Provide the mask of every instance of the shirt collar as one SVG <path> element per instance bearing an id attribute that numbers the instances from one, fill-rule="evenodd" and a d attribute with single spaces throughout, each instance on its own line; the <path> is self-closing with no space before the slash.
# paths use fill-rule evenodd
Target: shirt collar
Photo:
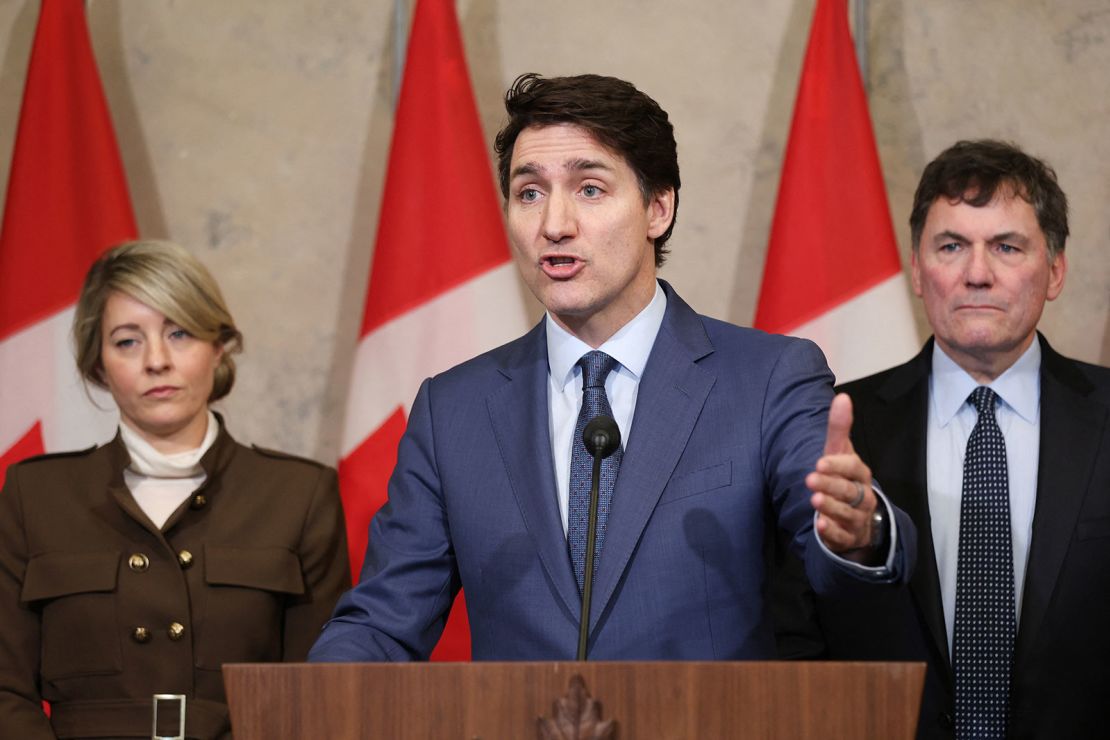
<path id="1" fill-rule="evenodd" d="M 665 295 L 657 280 L 654 296 L 646 307 L 597 349 L 612 357 L 637 380 L 641 377 L 665 314 L 667 302 Z M 576 364 L 583 355 L 592 350 L 590 346 L 557 324 L 548 312 L 545 324 L 548 352 L 549 373 L 563 388 L 573 378 Z"/>
<path id="2" fill-rule="evenodd" d="M 130 469 L 137 474 L 160 478 L 179 478 L 190 477 L 205 473 L 199 462 L 216 441 L 220 426 L 213 412 L 209 409 L 207 413 L 207 425 L 205 434 L 200 445 L 195 449 L 177 453 L 166 454 L 159 451 L 124 420 L 120 420 L 119 433 L 130 457 Z"/>
<path id="3" fill-rule="evenodd" d="M 1035 338 L 1029 348 L 1003 373 L 989 384 L 1007 406 L 1029 423 L 1035 423 L 1039 412 L 1039 374 L 1042 354 L 1039 340 Z M 957 364 L 935 342 L 932 357 L 931 396 L 940 426 L 945 427 L 954 418 L 969 396 L 979 383 Z"/>

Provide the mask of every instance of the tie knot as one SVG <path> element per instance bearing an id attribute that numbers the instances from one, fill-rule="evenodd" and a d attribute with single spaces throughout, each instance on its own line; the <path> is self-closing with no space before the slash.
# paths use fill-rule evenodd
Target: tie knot
<path id="1" fill-rule="evenodd" d="M 583 388 L 604 387 L 605 380 L 610 372 L 617 363 L 614 358 L 601 351 L 595 350 L 587 353 L 581 357 L 577 364 L 582 368 L 583 378 Z"/>
<path id="2" fill-rule="evenodd" d="M 998 398 L 997 394 L 990 388 L 985 386 L 978 386 L 970 395 L 968 400 L 976 409 L 979 415 L 988 414 L 993 416 L 994 412 L 995 404 Z"/>

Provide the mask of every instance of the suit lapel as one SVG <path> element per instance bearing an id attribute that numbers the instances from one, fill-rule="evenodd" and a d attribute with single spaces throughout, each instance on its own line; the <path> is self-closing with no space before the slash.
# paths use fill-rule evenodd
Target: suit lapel
<path id="1" fill-rule="evenodd" d="M 865 461 L 874 467 L 875 476 L 893 504 L 905 511 L 916 524 L 918 536 L 918 554 L 916 567 L 910 583 L 910 591 L 929 634 L 931 644 L 951 679 L 951 665 L 928 503 L 927 458 L 927 434 L 930 372 L 933 343 L 931 339 L 914 359 L 894 371 L 877 392 L 882 405 L 881 411 L 864 419 L 866 439 L 860 451 Z"/>
<path id="2" fill-rule="evenodd" d="M 633 422 L 612 501 L 610 517 L 597 575 L 590 623 L 592 629 L 609 604 L 656 505 L 682 454 L 716 377 L 694 363 L 713 351 L 700 317 L 661 280 L 667 295 L 667 310 L 640 382 Z"/>
<path id="3" fill-rule="evenodd" d="M 1040 336 L 1042 348 L 1040 412 L 1040 447 L 1036 501 L 1031 542 L 1022 601 L 1019 631 L 1015 653 L 1015 664 L 1019 666 L 1035 644 L 1037 633 L 1042 624 L 1073 533 L 1107 421 L 1107 411 L 1101 404 L 1091 404 L 1087 398 L 1093 389 L 1089 381 L 1079 373 L 1072 362 L 1056 353 Z"/>
<path id="4" fill-rule="evenodd" d="M 528 334 L 510 345 L 499 371 L 508 381 L 488 396 L 487 403 L 491 424 L 508 477 L 526 527 L 537 549 L 542 565 L 571 615 L 580 612 L 580 597 L 571 566 L 558 505 L 548 419 L 548 363 L 544 320 Z"/>
<path id="5" fill-rule="evenodd" d="M 125 482 L 124 471 L 131 463 L 130 455 L 122 439 L 121 434 L 118 430 L 113 440 L 98 452 L 102 453 L 105 466 L 97 471 L 103 473 L 104 486 L 108 497 L 115 505 L 94 505 L 93 512 L 109 527 L 125 537 L 135 538 L 131 526 L 136 523 L 152 534 L 160 538 L 161 533 L 138 504 Z"/>

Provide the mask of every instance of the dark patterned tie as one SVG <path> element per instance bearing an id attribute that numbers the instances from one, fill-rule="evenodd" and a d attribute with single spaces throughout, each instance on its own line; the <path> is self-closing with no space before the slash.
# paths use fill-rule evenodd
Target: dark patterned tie
<path id="1" fill-rule="evenodd" d="M 990 388 L 980 386 L 967 399 L 977 408 L 978 420 L 969 438 L 964 463 L 959 535 L 953 656 L 956 690 L 956 736 L 960 738 L 1005 738 L 1009 711 L 1010 678 L 1016 629 L 1014 584 L 1005 442 L 995 417 L 996 394 Z"/>
<path id="2" fill-rule="evenodd" d="M 590 486 L 594 458 L 586 449 L 582 439 L 583 432 L 588 422 L 599 415 L 613 416 L 604 386 L 607 376 L 617 363 L 615 359 L 602 352 L 594 350 L 584 355 L 577 364 L 582 368 L 583 388 L 583 399 L 573 438 L 569 492 L 568 531 L 568 546 L 579 590 L 583 589 L 584 581 Z M 599 483 L 598 519 L 595 546 L 594 571 L 596 573 L 605 534 L 612 495 L 623 452 L 619 446 L 610 456 L 602 461 Z"/>

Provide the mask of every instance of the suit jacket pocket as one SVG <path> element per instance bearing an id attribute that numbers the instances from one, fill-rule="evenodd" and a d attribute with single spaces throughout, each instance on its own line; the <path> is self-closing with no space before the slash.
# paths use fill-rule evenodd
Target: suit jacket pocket
<path id="1" fill-rule="evenodd" d="M 245 548 L 206 546 L 205 579 L 210 586 L 236 586 L 301 596 L 305 590 L 299 559 L 296 554 L 286 548 Z"/>
<path id="2" fill-rule="evenodd" d="M 728 486 L 732 483 L 732 465 L 730 460 L 726 462 L 682 474 L 669 482 L 659 501 L 659 505 L 669 503 L 720 488 Z"/>
<path id="3" fill-rule="evenodd" d="M 1084 540 L 1110 537 L 1110 517 L 1103 517 L 1078 522 L 1077 529 L 1077 535 L 1079 540 Z"/>
<path id="4" fill-rule="evenodd" d="M 203 616 L 197 627 L 198 635 L 196 646 L 198 667 L 216 670 L 225 662 L 281 661 L 283 612 L 288 601 L 304 594 L 305 588 L 299 556 L 286 548 L 246 548 L 206 545 L 204 551 L 204 575 L 205 579 Z"/>
<path id="5" fill-rule="evenodd" d="M 123 666 L 117 615 L 116 593 L 120 556 L 120 552 L 49 552 L 33 557 L 28 563 L 21 592 L 21 601 L 41 611 L 41 675 L 47 681 L 75 676 L 119 673 Z"/>

